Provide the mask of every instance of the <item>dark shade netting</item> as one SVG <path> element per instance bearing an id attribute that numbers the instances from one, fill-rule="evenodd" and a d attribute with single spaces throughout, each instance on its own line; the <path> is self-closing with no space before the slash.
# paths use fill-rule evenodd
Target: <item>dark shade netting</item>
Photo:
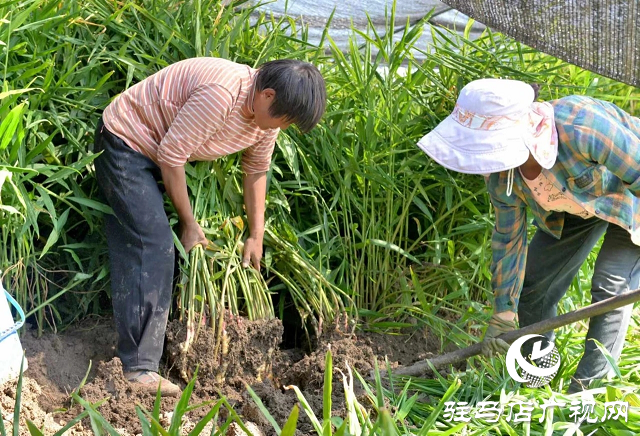
<path id="1" fill-rule="evenodd" d="M 444 0 L 443 2 L 484 24 L 529 46 L 591 71 L 637 87 L 640 87 L 640 0 Z"/>

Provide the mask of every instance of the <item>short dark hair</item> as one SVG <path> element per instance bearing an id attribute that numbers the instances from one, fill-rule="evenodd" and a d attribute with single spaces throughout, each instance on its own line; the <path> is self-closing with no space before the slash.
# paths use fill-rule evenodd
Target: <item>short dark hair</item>
<path id="1" fill-rule="evenodd" d="M 314 65 L 296 60 L 285 59 L 267 62 L 260 66 L 255 82 L 256 92 L 269 88 L 273 89 L 276 93 L 275 98 L 269 110 L 270 115 L 275 118 L 283 117 L 295 124 L 303 133 L 311 130 L 319 121 L 324 113 L 326 106 L 326 89 L 325 82 L 320 72 Z"/>

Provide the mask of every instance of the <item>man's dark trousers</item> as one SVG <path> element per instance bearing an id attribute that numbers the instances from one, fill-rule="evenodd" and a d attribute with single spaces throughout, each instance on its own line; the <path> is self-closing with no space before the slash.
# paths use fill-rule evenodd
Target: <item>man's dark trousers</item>
<path id="1" fill-rule="evenodd" d="M 124 371 L 148 370 L 157 372 L 163 349 L 165 333 L 171 298 L 172 279 L 174 264 L 174 246 L 172 234 L 164 208 L 162 193 L 158 185 L 161 175 L 159 167 L 150 159 L 132 149 L 118 137 L 109 132 L 100 119 L 95 136 L 95 152 L 103 152 L 94 160 L 98 185 L 115 214 L 105 216 L 105 226 L 110 260 L 112 299 L 116 329 L 118 334 L 117 352 L 122 362 Z"/>

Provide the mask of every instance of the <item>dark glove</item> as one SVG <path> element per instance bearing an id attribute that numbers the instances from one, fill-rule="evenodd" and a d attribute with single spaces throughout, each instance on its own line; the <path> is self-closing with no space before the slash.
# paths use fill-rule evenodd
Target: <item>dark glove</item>
<path id="1" fill-rule="evenodd" d="M 483 339 L 484 342 L 482 352 L 486 357 L 492 357 L 495 355 L 506 353 L 510 347 L 503 339 L 498 339 L 496 338 L 502 334 L 517 329 L 515 319 L 510 321 L 506 321 L 500 318 L 495 313 L 490 320 Z"/>

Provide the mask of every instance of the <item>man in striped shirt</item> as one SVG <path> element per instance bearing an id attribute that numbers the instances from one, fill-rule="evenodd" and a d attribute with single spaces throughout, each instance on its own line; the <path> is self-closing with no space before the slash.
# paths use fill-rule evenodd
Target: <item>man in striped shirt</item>
<path id="1" fill-rule="evenodd" d="M 266 177 L 278 132 L 294 122 L 303 133 L 317 125 L 325 110 L 326 92 L 323 77 L 313 65 L 295 60 L 279 60 L 266 63 L 256 70 L 248 66 L 217 58 L 195 58 L 182 61 L 165 68 L 122 93 L 106 109 L 96 131 L 95 148 L 103 153 L 95 160 L 97 183 L 114 212 L 105 221 L 111 268 L 112 297 L 118 340 L 118 352 L 127 380 L 153 392 L 161 385 L 162 395 L 179 395 L 179 388 L 157 374 L 170 304 L 174 257 L 172 233 L 163 206 L 163 195 L 157 182 L 161 181 L 179 216 L 179 238 L 186 251 L 206 241 L 204 233 L 194 218 L 188 195 L 184 167 L 187 161 L 207 161 L 241 151 L 244 176 L 244 198 L 249 226 L 249 236 L 244 245 L 243 265 L 259 269 L 262 251 L 266 189 Z"/>

